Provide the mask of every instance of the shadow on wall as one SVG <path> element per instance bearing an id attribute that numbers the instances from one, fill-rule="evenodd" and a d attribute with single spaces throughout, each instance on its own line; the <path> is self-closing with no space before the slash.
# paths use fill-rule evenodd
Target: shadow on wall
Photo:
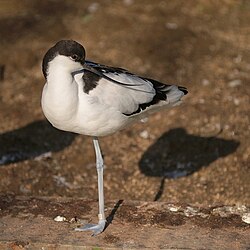
<path id="1" fill-rule="evenodd" d="M 72 133 L 60 131 L 51 126 L 50 123 L 45 120 L 40 120 L 29 124 L 26 126 L 6 133 L 0 134 L 0 165 L 5 165 L 33 158 L 40 156 L 49 152 L 56 152 L 61 150 L 71 144 L 74 139 L 77 135 Z"/>
<path id="2" fill-rule="evenodd" d="M 163 191 L 166 177 L 173 179 L 189 175 L 197 171 L 201 168 L 207 166 L 214 161 L 221 157 L 224 157 L 236 151 L 240 143 L 234 140 L 229 140 L 213 137 L 204 137 L 188 134 L 184 128 L 177 128 L 176 129 L 172 129 L 164 134 L 151 146 L 147 150 L 143 155 L 139 163 L 139 165 L 141 172 L 148 176 L 162 177 L 160 188 L 154 200 L 158 200 L 160 198 Z"/>

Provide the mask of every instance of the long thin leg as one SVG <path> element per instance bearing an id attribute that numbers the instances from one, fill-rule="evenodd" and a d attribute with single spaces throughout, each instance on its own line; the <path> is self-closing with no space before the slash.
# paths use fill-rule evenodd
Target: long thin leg
<path id="1" fill-rule="evenodd" d="M 105 220 L 106 222 L 104 211 L 104 199 L 103 182 L 103 168 L 104 164 L 100 148 L 99 143 L 97 138 L 94 138 L 93 140 L 96 156 L 96 164 L 98 179 L 98 188 L 99 206 L 99 212 L 98 216 L 99 220 Z"/>
<path id="2" fill-rule="evenodd" d="M 98 224 L 86 224 L 85 226 L 78 228 L 74 229 L 77 231 L 86 231 L 90 230 L 93 231 L 93 235 L 96 235 L 100 233 L 104 230 L 106 224 L 106 220 L 104 212 L 104 200 L 103 181 L 103 167 L 104 165 L 102 156 L 98 140 L 98 138 L 94 136 L 93 141 L 96 157 L 96 164 L 98 179 L 98 188 L 99 212 L 98 217 L 99 221 Z"/>

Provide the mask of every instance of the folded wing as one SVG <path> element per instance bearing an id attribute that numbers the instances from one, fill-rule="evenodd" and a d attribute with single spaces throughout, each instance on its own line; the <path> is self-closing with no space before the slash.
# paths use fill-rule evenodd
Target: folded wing
<path id="1" fill-rule="evenodd" d="M 181 87 L 174 85 L 169 85 L 161 83 L 152 79 L 137 76 L 122 68 L 115 68 L 87 61 L 86 62 L 86 66 L 83 77 L 84 85 L 84 92 L 96 98 L 98 98 L 99 102 L 111 107 L 120 112 L 126 116 L 133 116 L 168 105 L 172 106 L 179 102 L 183 95 L 187 94 L 187 90 L 185 87 Z"/>

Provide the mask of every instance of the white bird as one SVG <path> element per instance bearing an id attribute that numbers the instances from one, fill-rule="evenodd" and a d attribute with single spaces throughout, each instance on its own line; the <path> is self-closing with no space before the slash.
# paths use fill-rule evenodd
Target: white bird
<path id="1" fill-rule="evenodd" d="M 187 88 L 174 85 L 167 85 L 151 79 L 138 76 L 124 69 L 120 68 L 111 67 L 85 60 L 85 50 L 83 46 L 75 41 L 71 40 L 61 40 L 48 50 L 43 59 L 42 69 L 46 82 L 43 89 L 41 103 L 44 114 L 51 124 L 58 129 L 77 133 L 92 136 L 96 155 L 96 165 L 98 177 L 99 212 L 98 216 L 99 220 L 98 224 L 88 224 L 74 230 L 81 231 L 92 230 L 94 236 L 100 233 L 105 229 L 106 221 L 104 210 L 103 171 L 103 160 L 98 140 L 98 137 L 108 135 L 124 128 L 128 125 L 143 118 L 149 114 L 163 108 L 168 108 L 177 105 L 180 101 L 183 95 L 187 94 Z"/>

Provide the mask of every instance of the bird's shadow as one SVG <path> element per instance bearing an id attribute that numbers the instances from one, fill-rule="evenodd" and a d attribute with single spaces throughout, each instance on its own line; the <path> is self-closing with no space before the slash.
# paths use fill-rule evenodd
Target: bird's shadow
<path id="1" fill-rule="evenodd" d="M 4 133 L 0 134 L 0 165 L 7 165 L 11 163 L 19 162 L 25 160 L 34 158 L 42 155 L 48 152 L 57 152 L 63 149 L 72 143 L 76 135 L 72 133 L 60 131 L 51 126 L 50 123 L 45 120 L 40 120 L 31 123 L 23 127 Z"/>
<path id="2" fill-rule="evenodd" d="M 236 151 L 236 150 L 240 144 L 237 140 L 228 140 L 216 137 L 217 136 L 205 137 L 189 134 L 182 128 L 175 128 L 177 129 L 172 129 L 164 134 L 152 145 L 145 152 L 139 162 L 139 167 L 142 173 L 148 176 L 162 177 L 160 187 L 158 192 L 156 195 L 154 200 L 158 200 L 163 192 L 166 178 L 173 179 L 189 175 L 208 165 L 221 157 L 224 157 Z"/>
<path id="3" fill-rule="evenodd" d="M 122 204 L 123 202 L 123 200 L 118 200 L 118 202 L 117 202 L 107 218 L 106 219 L 107 223 L 106 221 L 105 229 L 104 230 L 108 229 L 107 228 L 112 222 L 117 211 Z"/>

